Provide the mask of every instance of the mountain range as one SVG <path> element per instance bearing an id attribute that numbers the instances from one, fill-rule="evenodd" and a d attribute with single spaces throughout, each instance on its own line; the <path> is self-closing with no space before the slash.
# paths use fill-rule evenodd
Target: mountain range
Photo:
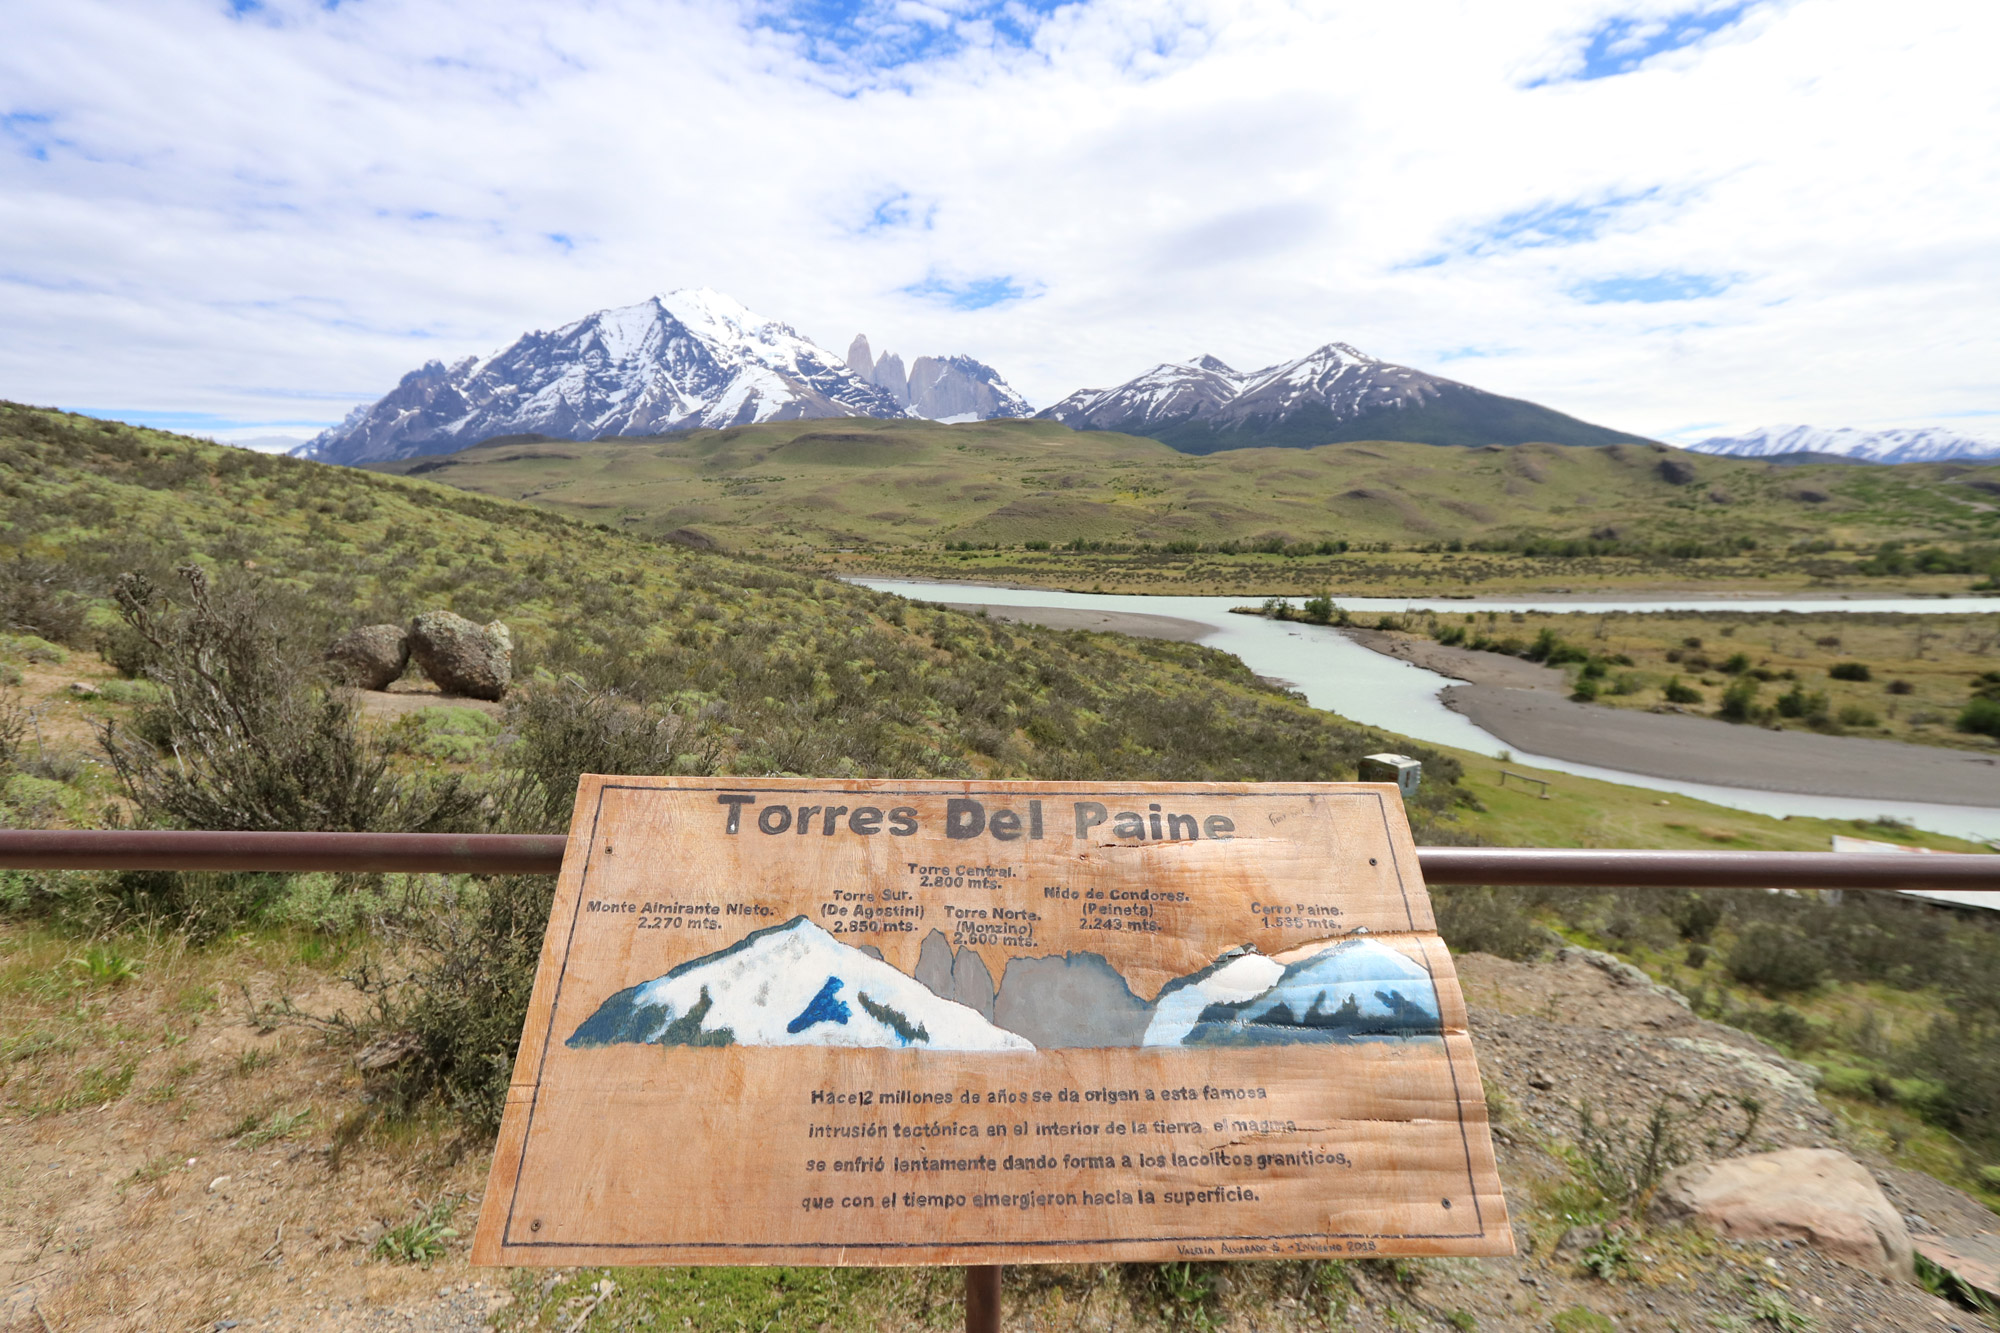
<path id="1" fill-rule="evenodd" d="M 996 989 L 983 962 L 970 948 L 954 951 L 938 930 L 924 939 L 914 977 L 886 963 L 875 949 L 851 947 L 802 915 L 610 995 L 567 1039 L 573 1049 L 625 1044 L 686 1045 L 838 1045 L 968 1051 L 1013 1051 L 1064 1047 L 1258 1045 L 1441 1035 L 1441 1013 L 1434 983 L 1423 966 L 1375 940 L 1350 938 L 1283 963 L 1247 947 L 1232 950 L 1196 973 L 1169 981 L 1151 1003 L 1142 1000 L 1103 955 L 1086 952 L 1009 959 Z"/>
<path id="2" fill-rule="evenodd" d="M 1408 441 L 1444 445 L 1514 444 L 1531 441 L 1582 445 L 1645 441 L 1561 413 L 1370 357 L 1341 342 L 1255 373 L 1239 372 L 1213 356 L 1162 365 L 1114 388 L 1079 391 L 1037 414 L 994 368 L 965 355 L 919 356 L 908 368 L 893 351 L 875 356 L 865 335 L 857 335 L 844 358 L 816 344 L 789 325 L 757 315 L 727 296 L 705 288 L 680 290 L 634 305 L 597 312 L 551 332 L 530 332 L 500 351 L 451 363 L 434 360 L 404 376 L 394 389 L 293 451 L 320 461 L 353 465 L 456 452 L 486 439 L 514 435 L 583 440 L 833 417 L 916 418 L 955 423 L 1036 415 L 1074 429 L 1147 435 L 1188 454 L 1256 446 L 1308 446 L 1356 440 Z"/>
<path id="3" fill-rule="evenodd" d="M 1970 436 L 1935 428 L 1897 429 L 1866 431 L 1847 427 L 1830 429 L 1799 425 L 1780 425 L 1760 428 L 1740 435 L 1712 437 L 1686 447 L 1695 452 L 1730 456 L 1805 461 L 1843 460 L 1884 464 L 1957 460 L 1992 460 L 2000 457 L 2000 440 Z"/>
<path id="4" fill-rule="evenodd" d="M 1028 405 L 990 368 L 967 357 L 918 358 L 916 410 L 908 381 L 896 379 L 856 373 L 846 360 L 812 342 L 787 324 L 763 318 L 723 294 L 705 288 L 680 290 L 631 306 L 602 310 L 551 332 L 529 332 L 501 351 L 452 363 L 432 361 L 404 376 L 394 390 L 293 451 L 321 461 L 352 465 L 430 454 L 448 454 L 495 436 L 531 434 L 570 440 L 631 436 L 809 418 L 853 417 L 918 418 L 935 402 L 956 419 L 1026 415 Z"/>
<path id="5" fill-rule="evenodd" d="M 1590 424 L 1530 402 L 1505 397 L 1367 355 L 1336 341 L 1297 359 L 1245 374 L 1212 356 L 1161 365 L 1115 388 L 1077 391 L 1037 415 L 1079 430 L 1107 430 L 1152 437 L 1182 452 L 1200 454 L 1252 446 L 1306 447 L 1366 439 L 1468 446 L 1541 442 L 1570 445 L 1649 443 L 1641 437 Z"/>

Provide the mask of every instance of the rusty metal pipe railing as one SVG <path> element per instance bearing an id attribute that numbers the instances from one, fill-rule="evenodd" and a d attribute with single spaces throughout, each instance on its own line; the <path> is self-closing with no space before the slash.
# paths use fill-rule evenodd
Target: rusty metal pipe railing
<path id="1" fill-rule="evenodd" d="M 1799 888 L 1858 890 L 1952 889 L 2000 891 L 2000 855 L 1843 854 L 1810 852 L 1462 847 L 1420 847 L 1418 851 L 1424 877 L 1430 885 L 1466 885 Z"/>
<path id="2" fill-rule="evenodd" d="M 500 835 L 82 830 L 0 830 L 0 866 L 27 869 L 114 869 L 556 874 L 567 839 L 548 835 Z M 1939 855 L 1488 847 L 1419 847 L 1423 878 L 1432 885 L 1606 886 L 2000 890 L 2000 855 Z"/>
<path id="3" fill-rule="evenodd" d="M 75 830 L 0 830 L 0 865 L 12 868 L 210 871 L 337 871 L 359 873 L 476 873 L 554 874 L 559 870 L 566 840 L 563 836 L 366 833 Z"/>

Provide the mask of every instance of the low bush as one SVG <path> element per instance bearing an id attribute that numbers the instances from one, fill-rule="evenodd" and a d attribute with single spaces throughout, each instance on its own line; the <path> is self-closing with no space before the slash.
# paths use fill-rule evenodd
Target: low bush
<path id="1" fill-rule="evenodd" d="M 1625 1213 L 1641 1208 L 1668 1172 L 1693 1160 L 1703 1150 L 1710 1156 L 1728 1156 L 1753 1138 L 1762 1116 L 1762 1104 L 1748 1096 L 1729 1098 L 1713 1090 L 1695 1099 L 1669 1094 L 1656 1103 L 1643 1125 L 1635 1126 L 1625 1119 L 1602 1118 L 1587 1100 L 1575 1105 L 1577 1121 L 1573 1166 L 1581 1180 L 1610 1208 Z"/>
<path id="2" fill-rule="evenodd" d="M 1872 670 L 1867 664 L 1859 662 L 1841 662 L 1829 667 L 1828 674 L 1831 679 L 1855 682 L 1867 682 L 1872 680 Z"/>
<path id="3" fill-rule="evenodd" d="M 1825 979 L 1829 968 L 1826 948 L 1791 925 L 1772 921 L 1752 921 L 1740 931 L 1726 958 L 1727 971 L 1738 981 L 1773 995 L 1808 991 Z"/>
<path id="4" fill-rule="evenodd" d="M 17 554 L 12 560 L 0 561 L 0 629 L 75 645 L 83 642 L 88 621 L 88 601 L 77 571 L 64 565 Z"/>
<path id="5" fill-rule="evenodd" d="M 1544 953 L 1550 933 L 1532 919 L 1520 892 L 1482 887 L 1440 887 L 1432 890 L 1432 902 L 1439 932 L 1451 949 L 1463 952 L 1478 952 L 1519 961 L 1529 960 Z"/>
<path id="6" fill-rule="evenodd" d="M 287 600 L 256 584 L 214 589 L 201 565 L 182 566 L 186 600 L 178 605 L 143 577 L 127 576 L 116 588 L 120 610 L 145 659 L 145 671 L 165 697 L 141 709 L 130 732 L 107 725 L 102 740 L 141 818 L 157 826 L 218 830 L 451 831 L 475 825 L 480 798 L 457 777 L 420 777 L 393 772 L 387 747 L 362 736 L 354 703 L 324 684 L 314 648 L 327 637 Z"/>
<path id="7" fill-rule="evenodd" d="M 1956 730 L 1971 734 L 1980 734 L 2000 739 L 2000 699 L 1976 697 L 1969 701 L 1956 720 Z"/>
<path id="8" fill-rule="evenodd" d="M 1753 677 L 1739 676 L 1723 692 L 1715 715 L 1726 721 L 1739 724 L 1756 721 L 1760 710 L 1755 702 L 1759 685 Z"/>
<path id="9" fill-rule="evenodd" d="M 1681 939 L 1697 945 L 1708 944 L 1727 911 L 1724 902 L 1716 898 L 1693 892 L 1671 902 L 1668 908 L 1668 915 Z"/>
<path id="10" fill-rule="evenodd" d="M 1673 676 L 1663 688 L 1663 697 L 1668 703 L 1687 705 L 1698 705 L 1704 702 L 1704 696 L 1700 690 L 1683 683 L 1679 676 Z"/>
<path id="11" fill-rule="evenodd" d="M 412 921 L 403 939 L 417 960 L 405 975 L 363 971 L 354 979 L 373 1000 L 373 1011 L 352 1028 L 352 1040 L 403 1052 L 376 1077 L 382 1093 L 404 1110 L 434 1099 L 479 1129 L 490 1133 L 499 1123 L 553 901 L 555 879 L 547 876 L 496 877 L 445 891 Z"/>
<path id="12" fill-rule="evenodd" d="M 1777 714 L 1785 718 L 1811 720 L 1815 718 L 1824 718 L 1828 715 L 1829 701 L 1824 693 L 1806 691 L 1802 682 L 1795 682 L 1790 690 L 1778 697 L 1775 704 Z"/>

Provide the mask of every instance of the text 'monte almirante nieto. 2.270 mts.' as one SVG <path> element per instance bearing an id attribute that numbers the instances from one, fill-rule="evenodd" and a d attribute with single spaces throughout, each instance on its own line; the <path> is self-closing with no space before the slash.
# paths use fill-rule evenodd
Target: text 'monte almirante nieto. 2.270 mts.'
<path id="1" fill-rule="evenodd" d="M 585 777 L 474 1249 L 478 1262 L 517 1264 L 913 1264 L 1510 1253 L 1512 1247 L 1456 975 L 1435 927 L 1396 789 L 1374 784 L 1116 784 Z"/>

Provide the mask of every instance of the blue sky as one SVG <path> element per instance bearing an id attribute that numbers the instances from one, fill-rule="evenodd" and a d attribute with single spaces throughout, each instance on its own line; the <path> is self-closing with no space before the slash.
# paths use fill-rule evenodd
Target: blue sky
<path id="1" fill-rule="evenodd" d="M 0 394 L 227 436 L 308 435 L 425 361 L 486 353 L 524 333 L 685 285 L 714 287 L 838 350 L 860 331 L 882 352 L 977 355 L 1038 404 L 1204 351 L 1252 369 L 1335 340 L 1626 429 L 1662 435 L 1786 422 L 1990 427 L 2000 402 L 2000 117 L 2000 10 L 1961 3 L 1778 0 L 1701 4 L 1544 0 L 1386 5 L 1314 0 L 601 0 L 577 7 L 494 0 L 69 0 L 11 7 L 0 57 Z"/>

